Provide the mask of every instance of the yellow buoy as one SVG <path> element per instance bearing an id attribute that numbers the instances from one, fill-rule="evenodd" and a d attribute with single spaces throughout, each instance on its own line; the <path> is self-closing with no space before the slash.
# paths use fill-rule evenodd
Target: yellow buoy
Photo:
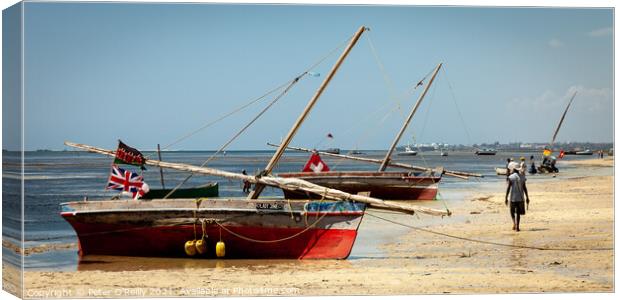
<path id="1" fill-rule="evenodd" d="M 223 241 L 219 241 L 216 245 L 216 256 L 219 257 L 224 257 L 225 255 L 225 245 Z"/>
<path id="2" fill-rule="evenodd" d="M 189 256 L 194 256 L 196 253 L 196 247 L 195 245 L 196 241 L 194 240 L 190 240 L 192 241 L 187 241 L 185 244 L 185 253 Z"/>
<path id="3" fill-rule="evenodd" d="M 207 251 L 206 240 L 202 239 L 201 240 L 197 240 L 195 243 L 195 247 L 196 249 L 199 254 L 205 254 Z"/>

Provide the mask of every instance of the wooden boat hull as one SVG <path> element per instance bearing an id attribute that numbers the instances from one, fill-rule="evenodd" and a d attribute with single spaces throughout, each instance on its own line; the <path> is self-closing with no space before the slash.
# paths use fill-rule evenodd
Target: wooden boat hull
<path id="1" fill-rule="evenodd" d="M 475 154 L 481 156 L 481 155 L 484 156 L 496 155 L 496 152 L 486 151 L 478 151 L 476 152 L 475 153 Z"/>
<path id="2" fill-rule="evenodd" d="M 226 245 L 226 258 L 313 259 L 346 259 L 349 255 L 357 235 L 357 231 L 366 207 L 360 203 L 305 201 L 221 199 L 204 200 L 200 202 L 184 199 L 146 201 L 118 200 L 62 203 L 61 216 L 72 225 L 79 238 L 79 255 L 99 255 L 185 257 L 184 245 L 187 240 L 194 240 L 194 223 L 198 240 L 202 237 L 202 224 L 204 220 L 208 253 L 196 257 L 214 257 L 216 243 L 221 239 Z"/>
<path id="3" fill-rule="evenodd" d="M 330 148 L 322 151 L 325 151 L 323 152 L 334 154 L 340 154 L 340 149 L 338 148 Z"/>
<path id="4" fill-rule="evenodd" d="M 412 175 L 407 172 L 361 172 L 336 172 L 314 173 L 307 172 L 291 173 L 282 173 L 277 175 L 286 178 L 299 178 L 319 185 L 336 189 L 353 194 L 364 192 L 369 192 L 371 197 L 379 198 L 385 200 L 434 200 L 438 191 L 438 184 L 442 176 L 428 176 Z M 283 190 L 286 199 L 321 199 L 320 195 L 312 194 L 304 192 Z"/>
<path id="5" fill-rule="evenodd" d="M 593 152 L 591 151 L 579 151 L 575 152 L 575 155 L 593 155 Z"/>
<path id="6" fill-rule="evenodd" d="M 194 199 L 204 197 L 218 197 L 219 193 L 219 187 L 217 182 L 207 184 L 192 188 L 188 188 L 178 189 L 172 194 L 167 198 L 175 198 Z M 165 197 L 173 189 L 152 189 L 147 193 L 140 199 L 161 199 Z"/>
<path id="7" fill-rule="evenodd" d="M 507 175 L 508 170 L 506 169 L 508 168 L 502 167 L 504 168 L 496 167 L 495 170 L 496 170 L 496 174 L 499 175 L 505 175 L 503 176 Z"/>

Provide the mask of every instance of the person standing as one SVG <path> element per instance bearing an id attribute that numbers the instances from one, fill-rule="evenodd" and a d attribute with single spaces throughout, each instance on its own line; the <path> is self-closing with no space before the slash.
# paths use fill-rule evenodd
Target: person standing
<path id="1" fill-rule="evenodd" d="M 251 188 L 251 183 L 247 180 L 243 180 L 243 192 L 245 193 L 249 193 Z M 244 170 L 243 168 L 242 173 L 243 175 L 247 175 L 245 168 Z"/>
<path id="2" fill-rule="evenodd" d="M 529 172 L 531 174 L 536 174 L 537 172 L 537 170 L 535 164 L 535 159 L 533 155 L 531 155 L 530 158 L 530 164 L 531 162 Z"/>
<path id="3" fill-rule="evenodd" d="M 506 161 L 506 166 L 505 164 L 506 170 L 506 179 L 508 182 L 508 178 L 511 172 L 510 171 L 509 166 L 512 160 L 512 158 L 507 158 Z"/>
<path id="4" fill-rule="evenodd" d="M 519 166 L 517 163 L 511 163 L 508 168 L 513 172 L 508 178 L 508 185 L 505 197 L 505 205 L 509 206 L 510 213 L 513 223 L 513 230 L 520 231 L 520 217 L 526 213 L 526 203 L 528 207 L 530 201 L 526 185 L 526 176 L 521 174 Z M 510 204 L 508 203 L 510 195 Z"/>
<path id="5" fill-rule="evenodd" d="M 519 166 L 520 170 L 520 173 L 525 176 L 525 173 L 527 169 L 526 163 L 525 161 L 525 157 L 521 156 L 523 157 L 520 157 L 520 162 Z"/>

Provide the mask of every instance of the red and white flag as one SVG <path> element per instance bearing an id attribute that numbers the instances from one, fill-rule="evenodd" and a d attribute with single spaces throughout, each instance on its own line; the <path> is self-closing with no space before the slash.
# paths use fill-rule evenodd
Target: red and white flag
<path id="1" fill-rule="evenodd" d="M 563 158 L 565 154 L 564 150 L 561 150 L 558 157 L 561 159 Z"/>
<path id="2" fill-rule="evenodd" d="M 313 173 L 328 172 L 329 168 L 321 159 L 318 153 L 312 153 L 312 154 L 303 169 L 302 172 L 315 172 Z"/>

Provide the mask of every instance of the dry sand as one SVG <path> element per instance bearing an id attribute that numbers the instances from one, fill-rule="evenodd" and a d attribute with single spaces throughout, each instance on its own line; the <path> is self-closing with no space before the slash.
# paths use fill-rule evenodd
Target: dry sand
<path id="1" fill-rule="evenodd" d="M 567 292 L 614 292 L 613 247 L 613 226 L 614 222 L 612 160 L 593 159 L 574 163 L 577 168 L 567 175 L 562 173 L 555 178 L 548 176 L 528 176 L 528 187 L 531 200 L 529 210 L 523 218 L 521 232 L 512 231 L 508 210 L 503 203 L 505 183 L 499 182 L 487 192 L 464 191 L 467 200 L 448 203 L 454 214 L 451 218 L 422 218 L 369 211 L 360 231 L 399 232 L 398 238 L 379 243 L 384 255 L 354 258 L 342 261 L 325 260 L 319 261 L 271 261 L 197 260 L 183 259 L 161 260 L 126 258 L 103 259 L 107 263 L 97 263 L 97 257 L 79 265 L 79 271 L 61 272 L 25 271 L 25 297 L 57 297 L 208 296 L 289 295 L 340 295 L 476 293 Z M 565 250 L 541 250 L 518 248 L 467 241 L 406 228 L 373 218 L 370 214 L 439 232 L 461 237 L 510 245 L 549 248 L 560 248 Z M 2 271 L 15 275 L 16 270 L 5 266 Z"/>

